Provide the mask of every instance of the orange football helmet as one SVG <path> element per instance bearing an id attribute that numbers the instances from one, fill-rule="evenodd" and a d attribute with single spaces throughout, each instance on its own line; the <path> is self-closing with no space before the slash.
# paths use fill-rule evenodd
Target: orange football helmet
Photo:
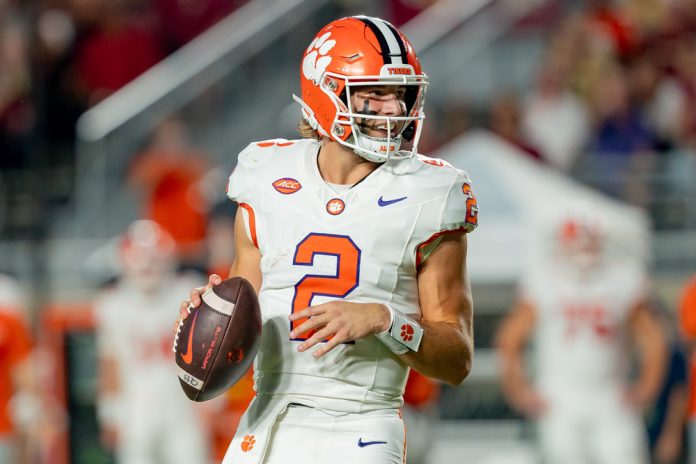
<path id="1" fill-rule="evenodd" d="M 320 134 L 351 148 L 358 154 L 373 162 L 384 162 L 393 156 L 410 156 L 416 152 L 424 117 L 423 107 L 428 78 L 422 71 L 420 63 L 409 41 L 390 23 L 378 18 L 363 16 L 354 16 L 333 21 L 319 31 L 304 53 L 300 76 L 302 98 L 292 96 L 301 105 L 303 118 Z M 372 112 L 361 112 L 352 105 L 351 96 L 362 87 L 379 85 L 404 86 L 405 92 L 403 96 L 402 115 L 396 116 L 379 115 Z M 364 119 L 378 119 L 386 131 L 386 138 L 370 136 L 360 130 Z M 399 151 L 402 139 L 414 142 L 411 152 Z"/>
<path id="2" fill-rule="evenodd" d="M 565 258 L 576 267 L 587 270 L 598 264 L 605 250 L 606 225 L 603 215 L 596 211 L 585 210 L 587 211 L 574 211 L 563 219 L 558 230 L 558 242 L 560 246 L 560 250 Z"/>
<path id="3" fill-rule="evenodd" d="M 137 220 L 131 224 L 121 238 L 120 243 L 120 255 L 124 278 L 134 284 L 142 290 L 150 291 L 169 278 L 176 268 L 176 250 L 175 243 L 171 236 L 155 222 L 150 220 Z"/>

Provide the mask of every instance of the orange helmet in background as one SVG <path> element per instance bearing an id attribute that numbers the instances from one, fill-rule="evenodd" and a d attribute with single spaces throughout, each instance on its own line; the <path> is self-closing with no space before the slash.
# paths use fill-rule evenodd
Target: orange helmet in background
<path id="1" fill-rule="evenodd" d="M 563 257 L 578 268 L 584 270 L 589 270 L 600 262 L 605 251 L 606 225 L 604 216 L 597 211 L 592 210 L 588 205 L 566 215 L 559 225 L 558 232 L 558 240 L 559 250 Z"/>
<path id="2" fill-rule="evenodd" d="M 150 220 L 137 220 L 131 224 L 121 238 L 120 247 L 120 254 L 124 277 L 142 290 L 147 292 L 155 290 L 175 272 L 177 263 L 175 242 L 169 234 L 156 223 Z"/>
<path id="3" fill-rule="evenodd" d="M 423 107 L 428 77 L 422 72 L 420 63 L 408 39 L 388 22 L 378 18 L 363 16 L 341 18 L 326 25 L 314 38 L 303 55 L 300 77 L 302 98 L 292 96 L 301 105 L 303 118 L 320 134 L 351 148 L 359 155 L 373 162 L 383 162 L 394 156 L 407 156 L 416 153 L 424 116 Z M 360 87 L 377 85 L 405 86 L 406 92 L 404 98 L 405 110 L 402 116 L 381 116 L 360 112 L 351 104 L 351 95 Z M 387 138 L 369 136 L 361 131 L 359 121 L 366 119 L 382 119 L 387 129 Z M 411 153 L 399 152 L 402 139 L 413 142 Z"/>

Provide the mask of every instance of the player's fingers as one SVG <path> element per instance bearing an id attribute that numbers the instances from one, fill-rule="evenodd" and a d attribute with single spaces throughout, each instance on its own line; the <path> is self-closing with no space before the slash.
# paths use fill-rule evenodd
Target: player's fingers
<path id="1" fill-rule="evenodd" d="M 324 340 L 333 335 L 331 329 L 324 327 L 324 328 L 316 332 L 308 339 L 302 343 L 298 347 L 298 351 L 302 352 L 307 350 L 323 340 Z"/>
<path id="2" fill-rule="evenodd" d="M 325 319 L 319 316 L 316 316 L 309 319 L 299 326 L 290 332 L 290 337 L 295 338 L 304 334 L 311 330 L 324 326 L 326 323 Z"/>
<path id="3" fill-rule="evenodd" d="M 337 333 L 321 347 L 314 352 L 313 355 L 316 358 L 320 357 L 330 351 L 341 343 L 345 341 L 345 337 L 341 336 Z M 328 337 L 323 337 L 326 338 Z"/>
<path id="4" fill-rule="evenodd" d="M 310 308 L 306 308 L 306 309 L 299 311 L 294 312 L 289 315 L 289 319 L 292 321 L 311 317 L 311 313 Z"/>
<path id="5" fill-rule="evenodd" d="M 204 287 L 200 287 L 198 288 L 192 289 L 189 294 L 190 298 L 190 303 L 193 308 L 200 306 L 200 305 L 202 301 L 201 296 L 204 292 L 205 294 L 206 288 Z"/>
<path id="6" fill-rule="evenodd" d="M 326 313 L 326 305 L 329 303 L 324 303 L 324 304 L 313 306 L 308 307 L 302 310 L 294 312 L 290 314 L 289 319 L 293 321 L 296 320 L 313 317 L 322 314 Z"/>
<path id="7" fill-rule="evenodd" d="M 209 277 L 208 286 L 207 284 L 206 289 L 208 289 L 212 288 L 212 286 L 221 284 L 223 280 L 220 275 L 215 274 L 211 274 Z"/>
<path id="8" fill-rule="evenodd" d="M 190 310 L 192 309 L 191 302 L 187 300 L 186 300 L 181 303 L 180 308 L 179 317 L 183 320 L 185 320 L 190 314 Z"/>

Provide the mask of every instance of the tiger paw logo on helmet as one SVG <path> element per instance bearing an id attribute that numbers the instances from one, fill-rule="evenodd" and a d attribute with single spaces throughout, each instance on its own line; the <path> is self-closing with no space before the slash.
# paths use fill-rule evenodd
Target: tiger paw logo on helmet
<path id="1" fill-rule="evenodd" d="M 302 70 L 305 78 L 312 81 L 317 85 L 320 78 L 332 60 L 331 56 L 326 55 L 336 44 L 336 40 L 328 40 L 332 32 L 328 32 L 316 38 L 312 41 L 307 49 L 307 53 L 302 64 Z"/>

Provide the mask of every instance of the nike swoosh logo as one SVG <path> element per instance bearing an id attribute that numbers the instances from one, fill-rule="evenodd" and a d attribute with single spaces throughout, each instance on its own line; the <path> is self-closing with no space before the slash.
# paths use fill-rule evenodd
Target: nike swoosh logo
<path id="1" fill-rule="evenodd" d="M 196 311 L 191 327 L 189 334 L 187 346 L 187 351 L 184 355 L 184 353 L 180 354 L 182 358 L 185 363 L 191 365 L 193 358 L 193 354 L 192 350 L 194 330 L 197 316 L 199 311 Z"/>
<path id="2" fill-rule="evenodd" d="M 358 446 L 362 448 L 367 446 L 379 444 L 387 444 L 387 442 L 385 441 L 371 441 L 363 442 L 361 437 L 358 441 Z"/>
<path id="3" fill-rule="evenodd" d="M 406 196 L 390 200 L 384 200 L 382 196 L 378 199 L 378 204 L 380 207 L 384 207 L 404 200 L 408 197 Z"/>

